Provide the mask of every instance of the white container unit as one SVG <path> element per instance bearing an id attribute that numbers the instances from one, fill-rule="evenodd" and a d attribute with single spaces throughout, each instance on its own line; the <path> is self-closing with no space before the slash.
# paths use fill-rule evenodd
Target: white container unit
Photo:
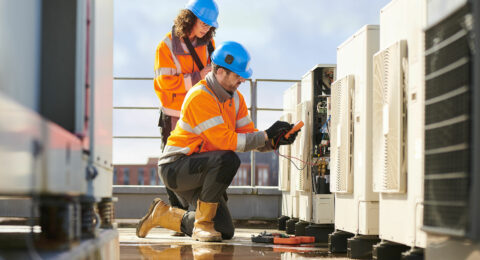
<path id="1" fill-rule="evenodd" d="M 281 157 L 279 158 L 280 170 L 280 182 L 279 189 L 282 190 L 282 215 L 294 218 L 298 218 L 298 193 L 296 189 L 296 176 L 298 172 L 290 160 Z M 295 122 L 297 119 L 297 114 L 296 110 L 297 106 L 300 103 L 301 93 L 300 83 L 296 83 L 284 92 L 284 104 L 283 102 L 284 111 L 281 119 L 290 122 Z M 297 149 L 297 141 L 294 144 L 286 146 L 281 146 L 279 149 L 280 154 L 291 156 L 295 156 Z"/>
<path id="2" fill-rule="evenodd" d="M 423 208 L 424 160 L 424 109 L 425 105 L 424 74 L 424 40 L 423 29 L 426 24 L 426 5 L 425 0 L 394 0 L 382 9 L 380 13 L 380 51 L 373 57 L 373 137 L 373 158 L 374 190 L 380 194 L 379 201 L 379 238 L 413 247 L 426 247 L 426 234 L 420 230 L 422 224 Z"/>
<path id="3" fill-rule="evenodd" d="M 101 1 L 94 1 L 94 11 L 93 40 L 91 44 L 93 47 L 93 61 L 92 68 L 93 79 L 91 79 L 94 91 L 93 96 L 93 105 L 92 109 L 94 113 L 93 118 L 93 144 L 91 147 L 91 157 L 94 166 L 98 171 L 98 175 L 93 181 L 93 195 L 97 198 L 112 197 L 113 173 L 112 150 L 112 127 L 113 113 L 112 109 L 113 105 L 113 82 L 112 78 L 113 72 L 113 0 L 103 0 Z M 91 190 L 86 191 L 90 194 Z"/>
<path id="4" fill-rule="evenodd" d="M 0 79 L 0 108 L 0 116 L 2 124 L 0 128 L 0 160 L 3 166 L 0 175 L 4 181 L 0 185 L 0 190 L 3 195 L 47 194 L 92 195 L 98 200 L 104 197 L 112 197 L 112 118 L 113 56 L 113 0 L 94 1 L 88 6 L 86 0 L 63 6 L 59 10 L 48 1 L 43 5 L 34 1 L 21 5 L 15 1 L 1 2 L 0 7 L 10 11 L 0 23 L 0 38 L 7 40 L 0 53 L 3 62 L 0 69 L 3 73 Z M 42 48 L 40 42 L 45 41 L 55 41 L 61 39 L 66 41 L 60 49 Z M 97 175 L 90 184 L 86 179 L 86 170 L 88 163 L 95 168 Z M 64 17 L 57 13 L 68 12 L 77 19 L 71 23 L 61 27 Z M 29 71 L 31 76 L 25 78 L 25 71 Z M 67 36 L 62 31 L 73 32 Z M 46 63 L 53 66 L 42 66 Z"/>
<path id="5" fill-rule="evenodd" d="M 378 51 L 379 45 L 379 25 L 365 25 L 337 48 L 337 80 L 332 87 L 332 113 L 330 133 L 331 143 L 331 177 L 330 190 L 335 193 L 335 228 L 347 232 L 364 235 L 378 235 L 378 194 L 373 191 L 372 182 L 372 118 L 371 114 L 372 108 L 372 58 L 374 53 Z"/>
<path id="6" fill-rule="evenodd" d="M 294 149 L 292 146 L 292 156 L 300 159 L 304 162 L 299 162 L 298 160 L 294 160 L 296 164 L 301 170 L 298 169 L 292 165 L 291 169 L 292 175 L 291 181 L 295 179 L 295 189 L 298 195 L 298 218 L 301 220 L 318 224 L 330 224 L 334 222 L 334 198 L 333 194 L 314 194 L 312 190 L 312 183 L 311 164 L 313 160 L 313 156 L 312 151 L 313 147 L 314 127 L 314 107 L 317 108 L 314 103 L 317 99 L 314 97 L 315 93 L 322 92 L 317 89 L 313 89 L 319 87 L 315 80 L 325 80 L 324 77 L 329 73 L 333 73 L 334 79 L 336 75 L 335 70 L 336 65 L 332 64 L 317 64 L 302 77 L 301 86 L 301 103 L 297 105 L 295 122 L 302 119 L 304 126 L 298 135 L 294 144 Z M 322 70 L 320 75 L 318 70 L 320 67 Z"/>

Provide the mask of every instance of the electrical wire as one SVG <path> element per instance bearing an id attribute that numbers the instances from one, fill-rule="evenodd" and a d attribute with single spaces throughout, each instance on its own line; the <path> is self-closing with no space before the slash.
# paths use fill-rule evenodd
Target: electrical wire
<path id="1" fill-rule="evenodd" d="M 294 166 L 294 167 L 300 171 L 302 171 L 307 165 L 314 166 L 318 166 L 318 159 L 316 163 L 311 163 L 308 161 L 304 161 L 296 157 L 292 156 L 288 156 L 280 154 L 278 150 L 279 146 L 279 142 L 282 137 L 287 133 L 285 131 L 284 133 L 280 135 L 275 143 L 274 147 L 274 151 L 277 156 L 280 156 L 290 161 Z M 298 166 L 297 165 L 292 159 L 295 159 L 299 161 L 303 164 L 301 168 Z"/>
<path id="2" fill-rule="evenodd" d="M 307 165 L 314 166 L 318 166 L 321 165 L 317 162 L 321 159 L 318 159 L 316 163 L 311 163 L 308 161 L 304 161 L 300 159 L 293 156 L 288 156 L 280 154 L 278 150 L 279 146 L 279 142 L 281 138 L 285 135 L 287 131 L 286 131 L 278 137 L 276 142 L 275 143 L 274 147 L 274 151 L 277 156 L 280 156 L 290 161 L 294 166 L 297 170 L 302 171 Z M 321 140 L 323 140 L 324 134 L 323 129 L 325 129 L 326 127 L 328 137 L 330 137 L 330 132 L 328 124 L 330 120 L 331 116 L 328 117 L 328 118 L 321 128 L 322 133 L 322 137 Z M 322 147 L 331 145 L 330 144 L 330 140 L 327 140 L 326 144 L 321 144 L 320 147 L 320 153 Z M 298 160 L 302 163 L 302 167 L 297 166 L 297 165 L 292 159 Z"/>

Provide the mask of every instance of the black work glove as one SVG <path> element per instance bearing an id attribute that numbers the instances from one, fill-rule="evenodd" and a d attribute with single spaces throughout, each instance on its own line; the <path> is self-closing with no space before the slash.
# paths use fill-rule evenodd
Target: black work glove
<path id="1" fill-rule="evenodd" d="M 279 137 L 284 135 L 286 133 L 291 129 L 293 125 L 289 124 L 288 122 L 280 121 L 276 121 L 273 125 L 266 130 L 264 131 L 267 133 L 268 139 L 274 140 L 277 141 Z"/>
<path id="2" fill-rule="evenodd" d="M 280 145 L 280 141 L 282 138 L 285 139 L 283 136 L 293 127 L 293 125 L 283 121 L 276 121 L 272 126 L 265 131 L 267 134 L 269 141 L 275 151 L 278 147 Z M 292 137 L 291 135 L 290 138 Z"/>
<path id="3" fill-rule="evenodd" d="M 292 144 L 295 140 L 298 134 L 301 130 L 299 130 L 295 132 L 291 134 L 290 134 L 289 138 L 285 138 L 285 136 L 280 137 L 280 140 L 278 141 L 278 145 L 288 145 Z M 291 126 L 293 127 L 294 125 L 292 124 Z M 275 142 L 277 141 L 276 139 Z"/>

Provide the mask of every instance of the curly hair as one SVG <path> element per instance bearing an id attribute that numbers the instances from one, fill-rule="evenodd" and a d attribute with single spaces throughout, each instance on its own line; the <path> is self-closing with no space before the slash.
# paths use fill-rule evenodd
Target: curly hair
<path id="1" fill-rule="evenodd" d="M 198 19 L 194 13 L 187 9 L 182 9 L 177 16 L 174 21 L 175 31 L 175 36 L 180 37 L 178 38 L 188 37 L 192 30 L 197 20 Z M 207 42 L 209 41 L 214 37 L 216 28 L 215 27 L 211 27 L 207 33 L 199 40 Z"/>

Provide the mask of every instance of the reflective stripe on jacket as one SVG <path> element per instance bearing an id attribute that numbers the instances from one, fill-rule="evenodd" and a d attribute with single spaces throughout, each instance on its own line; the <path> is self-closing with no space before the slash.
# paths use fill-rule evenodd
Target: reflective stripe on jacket
<path id="1" fill-rule="evenodd" d="M 242 152 L 265 147 L 266 145 L 264 132 L 256 130 L 252 121 L 251 121 L 245 101 L 242 95 L 237 90 L 230 96 L 218 83 L 211 71 L 206 78 L 195 85 L 188 93 L 183 104 L 180 118 L 174 131 L 172 131 L 162 154 L 159 160 L 159 164 L 163 164 L 174 161 L 182 155 L 189 155 L 193 153 L 198 153 L 219 150 L 228 150 Z M 213 82 L 218 86 L 209 86 L 206 82 Z M 224 95 L 228 95 L 227 99 Z"/>
<path id="2" fill-rule="evenodd" d="M 160 100 L 162 109 L 167 115 L 180 117 L 180 109 L 186 94 L 188 90 L 200 80 L 200 71 L 189 52 L 184 43 L 182 43 L 178 37 L 172 36 L 172 32 L 168 32 L 157 47 L 154 68 L 154 88 L 156 93 Z M 203 65 L 210 64 L 207 42 L 202 42 L 199 39 L 193 44 L 196 52 Z M 211 43 L 214 45 L 213 38 Z"/>

